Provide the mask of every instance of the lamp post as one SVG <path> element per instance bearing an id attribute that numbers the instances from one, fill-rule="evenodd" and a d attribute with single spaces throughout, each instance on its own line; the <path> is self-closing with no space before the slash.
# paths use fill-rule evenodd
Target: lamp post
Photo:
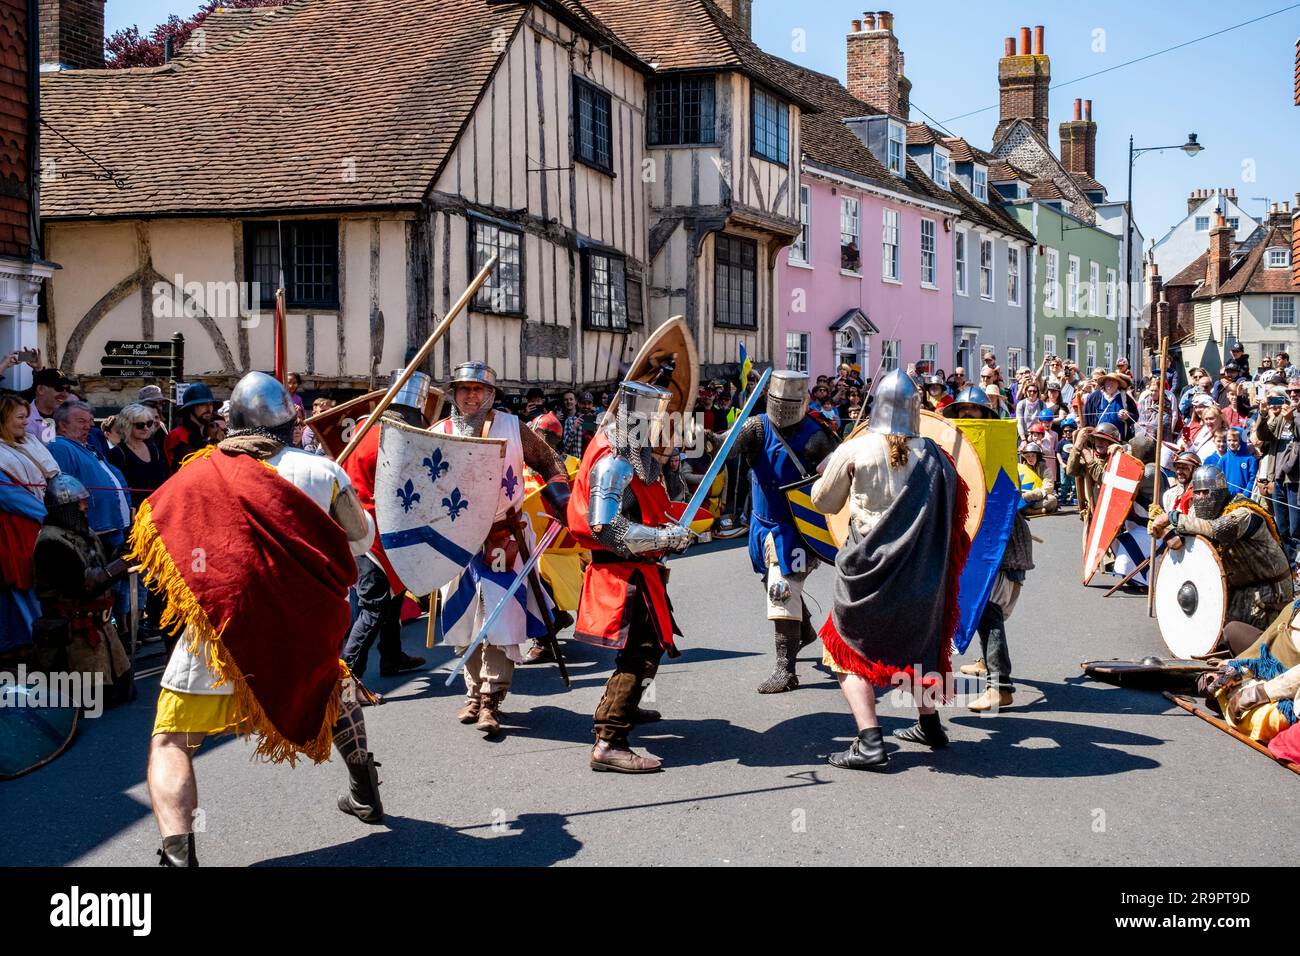
<path id="1" fill-rule="evenodd" d="M 1192 158 L 1205 148 L 1198 142 L 1196 132 L 1188 133 L 1187 143 L 1179 145 L 1152 147 L 1135 147 L 1133 135 L 1130 136 L 1128 166 L 1128 177 L 1125 210 L 1126 215 L 1124 245 L 1125 263 L 1125 309 L 1131 326 L 1133 318 L 1131 308 L 1132 297 L 1131 292 L 1132 269 L 1131 246 L 1133 226 L 1132 196 L 1133 176 L 1133 169 L 1136 158 L 1144 153 L 1174 149 L 1179 149 Z"/>

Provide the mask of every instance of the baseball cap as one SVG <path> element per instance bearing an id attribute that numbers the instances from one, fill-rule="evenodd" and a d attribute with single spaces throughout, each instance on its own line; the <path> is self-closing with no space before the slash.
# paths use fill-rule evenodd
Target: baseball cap
<path id="1" fill-rule="evenodd" d="M 32 381 L 33 388 L 42 385 L 57 389 L 64 389 L 70 387 L 78 387 L 79 383 L 74 379 L 64 375 L 58 368 L 43 368 L 34 373 Z"/>

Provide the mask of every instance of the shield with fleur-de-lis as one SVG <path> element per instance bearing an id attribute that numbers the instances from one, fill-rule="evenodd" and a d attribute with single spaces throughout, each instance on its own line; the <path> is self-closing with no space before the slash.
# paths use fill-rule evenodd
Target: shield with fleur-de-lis
<path id="1" fill-rule="evenodd" d="M 407 589 L 418 596 L 432 593 L 457 576 L 481 548 L 496 517 L 505 460 L 505 440 L 467 437 L 435 433 L 386 419 L 382 422 L 374 489 L 377 530 L 386 555 Z"/>

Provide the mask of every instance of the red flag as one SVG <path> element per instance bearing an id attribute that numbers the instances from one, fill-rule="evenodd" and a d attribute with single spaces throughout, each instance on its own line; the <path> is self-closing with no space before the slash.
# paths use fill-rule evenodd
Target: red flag
<path id="1" fill-rule="evenodd" d="M 283 384 L 286 380 L 287 370 L 286 340 L 285 329 L 285 291 L 282 285 L 277 291 L 276 296 L 274 323 L 274 377 Z"/>

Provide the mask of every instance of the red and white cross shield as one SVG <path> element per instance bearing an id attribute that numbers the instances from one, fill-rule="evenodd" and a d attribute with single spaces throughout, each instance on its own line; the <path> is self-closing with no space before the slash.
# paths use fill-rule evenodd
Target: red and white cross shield
<path id="1" fill-rule="evenodd" d="M 1106 467 L 1096 509 L 1091 517 L 1083 560 L 1083 585 L 1087 585 L 1096 571 L 1103 556 L 1123 527 L 1144 474 L 1144 465 L 1140 460 L 1126 453 L 1119 452 L 1112 455 Z"/>

